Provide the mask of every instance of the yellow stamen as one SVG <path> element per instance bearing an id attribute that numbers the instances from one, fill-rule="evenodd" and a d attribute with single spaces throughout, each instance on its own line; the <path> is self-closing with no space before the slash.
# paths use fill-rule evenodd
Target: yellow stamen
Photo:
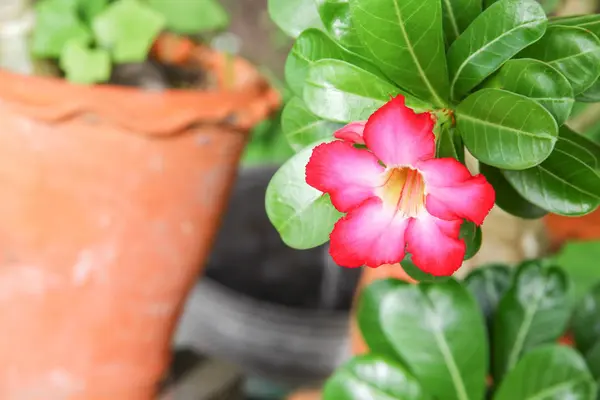
<path id="1" fill-rule="evenodd" d="M 399 168 L 391 168 L 386 171 L 385 181 L 384 185 L 380 187 L 378 195 L 383 201 L 387 205 L 394 208 L 406 217 L 416 217 L 425 205 L 425 185 L 422 176 L 419 171 L 406 167 Z"/>

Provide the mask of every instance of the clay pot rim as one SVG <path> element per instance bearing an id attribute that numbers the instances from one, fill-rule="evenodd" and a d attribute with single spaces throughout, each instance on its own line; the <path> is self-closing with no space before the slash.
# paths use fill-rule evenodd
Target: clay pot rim
<path id="1" fill-rule="evenodd" d="M 0 70 L 0 102 L 6 104 L 16 112 L 46 123 L 58 124 L 75 119 L 87 119 L 93 124 L 108 123 L 138 134 L 149 136 L 172 136 L 199 125 L 224 125 L 239 131 L 247 131 L 280 106 L 280 96 L 248 61 L 238 57 L 231 57 L 197 44 L 189 55 L 194 62 L 217 78 L 217 88 L 210 90 L 169 89 L 162 91 L 153 91 L 117 85 L 78 85 L 56 77 L 31 76 Z M 231 87 L 227 87 L 225 80 L 232 71 L 233 81 Z"/>

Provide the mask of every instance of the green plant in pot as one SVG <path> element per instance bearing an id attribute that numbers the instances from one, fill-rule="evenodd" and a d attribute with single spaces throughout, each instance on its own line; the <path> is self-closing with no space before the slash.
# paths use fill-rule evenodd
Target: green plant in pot
<path id="1" fill-rule="evenodd" d="M 596 285 L 581 302 L 573 304 L 569 278 L 562 269 L 541 260 L 524 262 L 515 270 L 504 265 L 486 266 L 472 273 L 462 284 L 452 279 L 423 282 L 415 285 L 391 279 L 378 281 L 367 287 L 361 295 L 357 311 L 358 322 L 371 353 L 357 356 L 338 369 L 324 386 L 323 400 L 485 399 L 509 400 L 574 399 L 596 400 L 600 381 L 600 308 L 600 285 Z M 576 347 L 556 343 L 567 331 L 570 325 Z"/>
<path id="2" fill-rule="evenodd" d="M 52 66 L 50 76 L 26 75 L 0 69 L 0 119 L 4 128 L 0 139 L 0 198 L 0 251 L 11 256 L 3 261 L 0 280 L 6 285 L 0 300 L 0 325 L 8 329 L 0 345 L 0 399 L 154 399 L 171 357 L 171 338 L 185 298 L 203 270 L 251 129 L 279 107 L 279 95 L 248 61 L 214 50 L 208 44 L 208 30 L 223 28 L 228 19 L 217 3 L 206 0 L 126 0 L 104 1 L 82 0 L 40 0 L 36 5 L 36 24 L 31 46 L 34 56 Z M 157 85 L 143 83 L 146 72 L 159 76 Z M 123 80 L 123 73 L 131 66 L 139 68 Z"/>
<path id="3" fill-rule="evenodd" d="M 575 101 L 598 101 L 595 93 L 600 73 L 600 40 L 596 28 L 599 14 L 572 18 L 548 18 L 542 6 L 534 0 L 466 1 L 344 0 L 269 0 L 271 18 L 296 41 L 286 62 L 286 81 L 296 96 L 287 105 L 282 116 L 284 132 L 297 152 L 273 178 L 266 197 L 266 212 L 286 243 L 295 248 L 311 248 L 330 240 L 332 257 L 340 266 L 352 267 L 400 263 L 408 252 L 419 269 L 434 275 L 450 275 L 478 251 L 481 241 L 480 225 L 492 204 L 519 218 L 536 219 L 550 213 L 574 217 L 594 212 L 600 203 L 599 146 L 566 125 Z M 471 176 L 463 169 L 465 148 L 478 160 L 481 175 Z M 396 207 L 396 213 L 386 211 L 386 207 Z"/>

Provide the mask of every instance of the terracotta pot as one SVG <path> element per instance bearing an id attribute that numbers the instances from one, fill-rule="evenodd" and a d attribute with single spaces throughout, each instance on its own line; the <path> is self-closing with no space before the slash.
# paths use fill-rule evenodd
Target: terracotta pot
<path id="1" fill-rule="evenodd" d="M 567 217 L 551 214 L 545 217 L 545 222 L 549 232 L 551 242 L 553 248 L 557 248 L 567 240 L 596 240 L 600 239 L 600 209 L 581 217 Z"/>
<path id="2" fill-rule="evenodd" d="M 171 336 L 188 290 L 193 286 L 208 253 L 246 141 L 248 130 L 278 105 L 278 96 L 248 63 L 239 59 L 230 64 L 224 57 L 205 48 L 196 48 L 187 59 L 215 73 L 217 87 L 210 91 L 168 91 L 161 93 L 144 92 L 131 88 L 104 86 L 74 86 L 64 81 L 0 72 L 0 197 L 0 248 L 2 260 L 0 271 L 0 325 L 3 331 L 0 343 L 0 398 L 4 400 L 141 400 L 152 399 L 170 357 Z"/>

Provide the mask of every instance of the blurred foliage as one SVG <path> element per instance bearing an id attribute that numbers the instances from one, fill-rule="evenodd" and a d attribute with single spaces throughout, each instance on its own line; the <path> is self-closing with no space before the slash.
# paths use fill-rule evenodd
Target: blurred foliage
<path id="1" fill-rule="evenodd" d="M 598 260 L 600 260 L 600 241 L 575 241 L 566 243 L 559 253 L 553 256 L 552 260 L 556 264 L 562 266 L 572 279 L 574 290 L 574 294 L 576 298 L 581 298 L 583 294 L 589 291 L 594 284 L 600 280 L 600 268 L 598 268 Z"/>

